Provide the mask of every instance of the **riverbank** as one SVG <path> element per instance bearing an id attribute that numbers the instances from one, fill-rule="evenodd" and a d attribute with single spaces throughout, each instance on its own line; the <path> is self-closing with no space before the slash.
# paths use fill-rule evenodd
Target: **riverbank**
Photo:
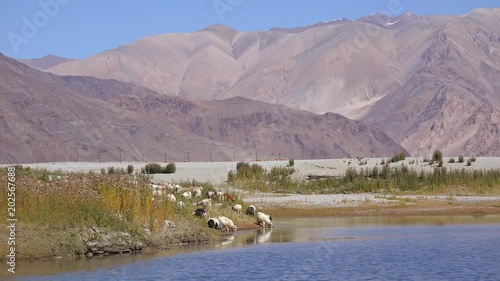
<path id="1" fill-rule="evenodd" d="M 180 194 L 175 194 L 182 203 L 169 201 L 164 195 L 154 195 L 150 183 L 150 177 L 143 175 L 104 175 L 93 173 L 74 173 L 50 172 L 17 166 L 15 170 L 15 206 L 15 231 L 0 231 L 0 241 L 7 241 L 0 244 L 0 260 L 4 260 L 11 251 L 10 247 L 15 246 L 15 261 L 31 259 L 48 259 L 62 257 L 89 257 L 128 253 L 155 251 L 188 244 L 213 244 L 225 240 L 220 231 L 207 228 L 206 219 L 192 215 L 200 198 L 181 198 Z M 209 216 L 226 216 L 244 228 L 252 224 L 253 219 L 242 214 L 236 214 L 231 208 L 233 201 L 218 202 L 210 208 Z M 7 202 L 7 169 L 0 169 L 0 184 L 2 188 L 0 195 L 0 202 Z M 15 245 L 6 243 L 11 234 L 15 235 Z M 1 221 L 0 229 L 7 229 L 7 221 Z M 206 185 L 204 190 L 209 190 L 212 186 Z M 235 196 L 236 202 L 242 202 Z"/>
<path id="2" fill-rule="evenodd" d="M 335 194 L 313 195 L 255 193 L 247 194 L 243 201 L 247 204 L 252 204 L 277 217 L 334 217 L 343 216 L 347 217 L 360 216 L 410 216 L 433 215 L 468 215 L 477 216 L 493 214 L 500 214 L 500 196 L 458 196 L 432 195 L 395 195 L 373 194 L 366 193 L 362 194 Z"/>

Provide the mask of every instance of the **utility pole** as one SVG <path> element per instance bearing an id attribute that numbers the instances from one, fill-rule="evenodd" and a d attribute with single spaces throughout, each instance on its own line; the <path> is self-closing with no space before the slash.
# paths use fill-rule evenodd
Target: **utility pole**
<path id="1" fill-rule="evenodd" d="M 188 151 L 187 155 L 188 157 L 187 161 L 190 162 L 190 153 Z"/>
<path id="2" fill-rule="evenodd" d="M 281 160 L 281 154 L 279 150 L 279 160 Z"/>
<path id="3" fill-rule="evenodd" d="M 234 152 L 233 150 L 233 162 L 236 162 L 235 150 Z"/>
<path id="4" fill-rule="evenodd" d="M 98 162 L 101 163 L 101 155 L 100 157 L 101 152 L 99 150 L 98 155 Z"/>
<path id="5" fill-rule="evenodd" d="M 164 161 L 167 162 L 167 156 L 165 151 L 164 156 Z"/>
<path id="6" fill-rule="evenodd" d="M 212 152 L 210 152 L 210 162 L 212 162 Z"/>
<path id="7" fill-rule="evenodd" d="M 122 163 L 122 159 L 121 152 L 119 156 L 120 162 L 121 163 Z"/>

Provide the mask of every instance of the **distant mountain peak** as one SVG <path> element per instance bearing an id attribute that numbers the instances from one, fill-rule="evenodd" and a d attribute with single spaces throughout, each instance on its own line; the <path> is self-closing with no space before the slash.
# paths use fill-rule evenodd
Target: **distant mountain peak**
<path id="1" fill-rule="evenodd" d="M 76 59 L 61 57 L 51 54 L 39 58 L 29 59 L 18 59 L 18 62 L 19 61 L 26 65 L 39 70 L 45 70 L 63 63 L 70 61 L 74 61 Z"/>

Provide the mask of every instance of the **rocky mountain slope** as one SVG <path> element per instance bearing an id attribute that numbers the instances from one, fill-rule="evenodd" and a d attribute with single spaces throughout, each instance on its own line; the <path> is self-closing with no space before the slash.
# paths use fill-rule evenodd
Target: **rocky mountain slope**
<path id="1" fill-rule="evenodd" d="M 303 151 L 306 158 L 342 157 L 349 153 L 356 156 L 390 155 L 395 151 L 405 151 L 382 132 L 371 128 L 358 121 L 353 121 L 333 113 L 319 115 L 304 111 L 295 110 L 282 106 L 239 98 L 217 101 L 198 101 L 154 92 L 144 88 L 114 80 L 102 80 L 91 77 L 81 77 L 59 76 L 35 70 L 13 59 L 0 55 L 0 131 L 0 163 L 71 161 L 97 161 L 100 156 L 102 161 L 139 160 L 163 161 L 165 157 L 169 160 L 178 161 L 186 160 L 186 154 L 190 152 L 190 160 L 209 161 L 211 152 L 214 161 L 231 160 L 236 156 L 238 160 L 254 159 L 257 151 L 259 159 L 285 157 L 301 158 Z"/>
<path id="2" fill-rule="evenodd" d="M 304 27 L 282 29 L 276 28 L 269 31 L 240 32 L 218 24 L 190 34 L 165 34 L 144 38 L 125 46 L 104 52 L 80 61 L 68 62 L 52 67 L 49 71 L 57 74 L 94 76 L 100 78 L 110 78 L 133 83 L 166 94 L 206 100 L 215 100 L 238 96 L 310 111 L 315 113 L 334 112 L 378 126 L 413 154 L 418 152 L 429 153 L 437 147 L 449 155 L 467 154 L 486 155 L 500 155 L 498 128 L 498 115 L 500 107 L 500 9 L 479 9 L 463 16 L 419 16 L 408 13 L 393 18 L 383 15 L 372 15 L 353 21 L 345 19 L 319 23 Z"/>

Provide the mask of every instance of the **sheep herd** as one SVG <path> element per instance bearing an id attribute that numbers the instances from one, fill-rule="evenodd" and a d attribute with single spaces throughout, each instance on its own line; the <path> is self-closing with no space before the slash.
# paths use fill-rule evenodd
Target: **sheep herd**
<path id="1" fill-rule="evenodd" d="M 177 193 L 182 199 L 201 198 L 196 204 L 196 208 L 193 212 L 193 215 L 199 217 L 206 217 L 212 206 L 212 200 L 227 200 L 234 201 L 234 198 L 230 194 L 218 191 L 210 191 L 206 192 L 206 198 L 202 199 L 203 187 L 183 187 L 179 185 L 167 183 L 163 185 L 150 183 L 153 193 L 153 201 L 155 196 L 165 196 L 166 199 L 171 202 L 177 202 L 179 207 L 185 207 L 186 203 L 182 201 L 177 201 L 175 194 Z M 223 231 L 236 231 L 237 227 L 232 220 L 224 216 L 220 216 L 216 217 L 209 217 L 207 221 L 207 227 Z M 263 228 L 272 227 L 272 217 L 262 212 L 257 212 L 257 208 L 253 205 L 250 205 L 246 208 L 245 215 L 255 217 L 258 225 L 262 226 Z M 243 210 L 243 206 L 240 204 L 235 204 L 231 209 L 236 213 L 241 214 Z M 218 205 L 223 205 L 219 203 Z"/>

